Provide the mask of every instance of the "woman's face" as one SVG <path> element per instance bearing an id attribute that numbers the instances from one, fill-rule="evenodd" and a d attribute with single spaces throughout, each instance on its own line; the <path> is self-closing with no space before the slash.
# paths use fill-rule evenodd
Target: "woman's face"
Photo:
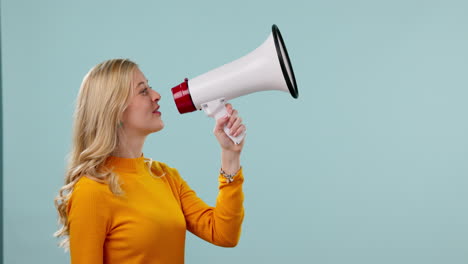
<path id="1" fill-rule="evenodd" d="M 158 111 L 159 107 L 158 103 L 161 97 L 160 94 L 155 91 L 148 85 L 148 81 L 140 70 L 136 68 L 133 75 L 132 87 L 133 91 L 133 95 L 128 106 L 123 114 L 123 127 L 124 131 L 127 136 L 146 136 L 151 133 L 161 130 L 165 126 L 161 118 L 161 113 Z"/>

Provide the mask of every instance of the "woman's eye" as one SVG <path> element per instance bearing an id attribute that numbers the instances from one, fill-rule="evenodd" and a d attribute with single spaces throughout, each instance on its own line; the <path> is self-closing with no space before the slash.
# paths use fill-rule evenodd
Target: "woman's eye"
<path id="1" fill-rule="evenodd" d="M 145 95 L 148 93 L 148 88 L 145 88 L 144 91 L 143 89 L 141 93 Z"/>

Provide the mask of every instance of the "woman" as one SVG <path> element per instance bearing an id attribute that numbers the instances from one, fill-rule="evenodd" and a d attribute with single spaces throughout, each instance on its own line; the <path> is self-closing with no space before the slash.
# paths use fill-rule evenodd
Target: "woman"
<path id="1" fill-rule="evenodd" d="M 144 157 L 142 150 L 146 137 L 164 128 L 158 103 L 162 96 L 148 86 L 148 81 L 135 63 L 124 59 L 112 59 L 97 65 L 85 76 L 79 92 L 74 121 L 73 144 L 64 184 L 55 200 L 61 226 L 54 236 L 65 238 L 59 246 L 70 249 L 71 261 L 76 264 L 85 263 L 184 263 L 184 250 L 186 230 L 215 245 L 232 248 L 238 243 L 244 214 L 242 185 L 244 180 L 240 163 L 240 156 L 244 142 L 236 146 L 222 129 L 227 124 L 232 135 L 236 136 L 246 130 L 241 119 L 231 105 L 226 105 L 230 115 L 216 122 L 214 133 L 221 147 L 221 170 L 219 176 L 219 192 L 215 208 L 204 203 L 179 175 L 177 170 L 157 161 Z"/>

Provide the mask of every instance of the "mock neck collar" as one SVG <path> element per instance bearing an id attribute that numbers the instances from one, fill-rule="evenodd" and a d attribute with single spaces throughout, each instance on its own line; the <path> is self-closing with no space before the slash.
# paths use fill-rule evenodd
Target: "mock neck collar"
<path id="1" fill-rule="evenodd" d="M 105 166 L 112 169 L 117 171 L 134 172 L 145 171 L 147 167 L 146 161 L 147 163 L 150 159 L 145 158 L 143 154 L 140 157 L 136 158 L 126 158 L 114 156 L 110 156 L 106 159 Z"/>

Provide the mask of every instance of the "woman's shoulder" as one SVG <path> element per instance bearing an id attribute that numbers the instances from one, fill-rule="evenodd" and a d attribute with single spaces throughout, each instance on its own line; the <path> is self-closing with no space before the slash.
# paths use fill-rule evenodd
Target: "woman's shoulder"
<path id="1" fill-rule="evenodd" d="M 153 168 L 158 169 L 165 171 L 168 171 L 175 170 L 174 168 L 169 166 L 167 163 L 155 160 L 153 160 L 153 165 L 152 163 Z"/>
<path id="2" fill-rule="evenodd" d="M 85 176 L 81 176 L 81 178 L 77 181 L 72 190 L 70 199 L 68 203 L 68 212 L 71 217 L 73 211 L 74 215 L 78 215 L 90 213 L 98 211 L 102 214 L 106 213 L 107 214 L 112 203 L 111 193 L 106 184 L 99 182 Z"/>
<path id="3" fill-rule="evenodd" d="M 169 178 L 167 179 L 179 181 L 180 180 L 180 176 L 178 171 L 176 168 L 172 167 L 165 163 L 160 161 L 153 161 L 152 167 L 155 173 L 156 171 L 157 175 L 164 175 L 164 177 Z"/>
<path id="4" fill-rule="evenodd" d="M 86 175 L 82 175 L 75 185 L 76 186 L 86 186 L 89 188 L 101 188 L 107 185 L 103 182 L 99 182 L 98 180 L 92 179 L 93 178 Z"/>
<path id="5" fill-rule="evenodd" d="M 110 192 L 109 188 L 108 188 L 107 184 L 94 180 L 87 176 L 80 176 L 82 177 L 78 180 L 73 189 L 72 196 L 78 196 L 76 195 L 83 196 L 101 196 L 105 195 Z"/>

